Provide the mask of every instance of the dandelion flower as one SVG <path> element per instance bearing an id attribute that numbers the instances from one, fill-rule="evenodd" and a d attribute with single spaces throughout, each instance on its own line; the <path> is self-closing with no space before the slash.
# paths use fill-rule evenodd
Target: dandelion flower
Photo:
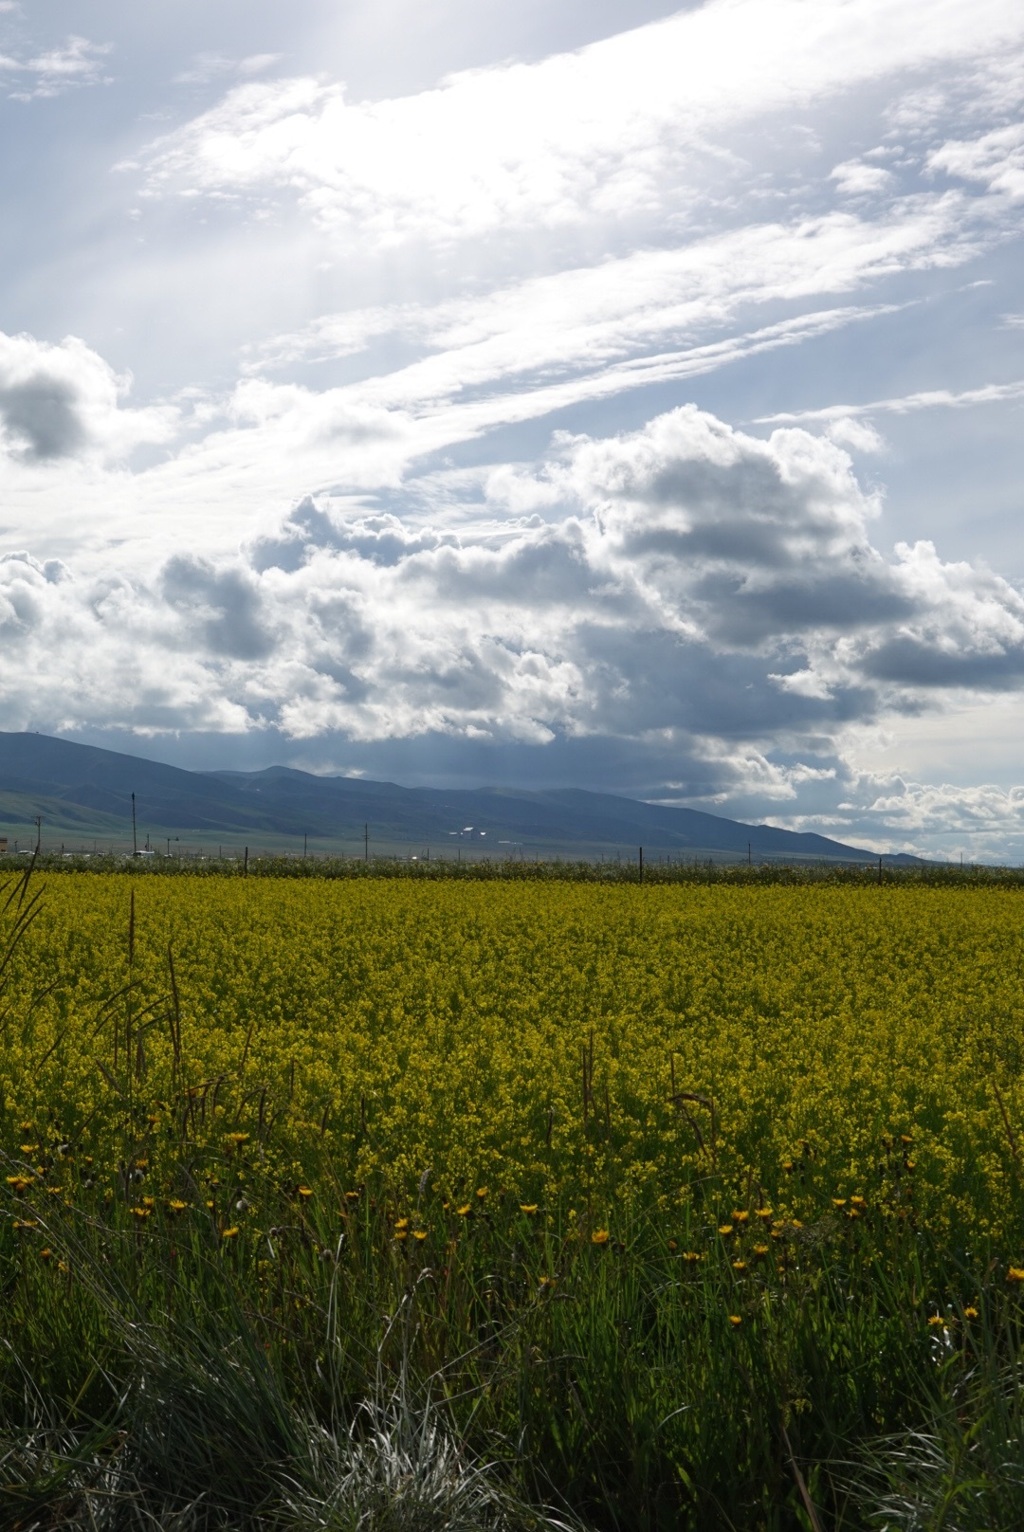
<path id="1" fill-rule="evenodd" d="M 742 1325 L 742 1316 L 731 1314 L 729 1317 L 729 1323 L 734 1327 L 738 1327 Z"/>
<path id="2" fill-rule="evenodd" d="M 520 1211 L 525 1214 L 530 1216 L 535 1215 L 538 1211 L 538 1204 L 520 1204 Z"/>
<path id="3" fill-rule="evenodd" d="M 1014 1283 L 1024 1283 L 1024 1268 L 1010 1265 L 1007 1275 L 1007 1281 Z"/>
<path id="4" fill-rule="evenodd" d="M 609 1241 L 610 1235 L 607 1229 L 600 1228 L 593 1231 L 591 1237 L 591 1242 L 596 1245 L 604 1245 Z"/>
<path id="5" fill-rule="evenodd" d="M 239 1226 L 231 1226 L 231 1227 L 224 1229 L 221 1234 L 221 1238 L 224 1240 L 229 1240 L 235 1238 L 239 1233 Z"/>
<path id="6" fill-rule="evenodd" d="M 734 1232 L 732 1223 L 728 1223 L 718 1227 L 718 1234 L 723 1237 L 728 1237 Z"/>

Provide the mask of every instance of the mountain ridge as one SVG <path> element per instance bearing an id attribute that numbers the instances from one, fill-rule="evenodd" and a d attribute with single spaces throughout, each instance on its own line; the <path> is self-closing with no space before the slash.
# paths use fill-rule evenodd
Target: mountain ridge
<path id="1" fill-rule="evenodd" d="M 277 765 L 258 771 L 192 771 L 120 752 L 39 734 L 0 733 L 0 820 L 23 801 L 26 821 L 42 813 L 48 824 L 77 834 L 92 813 L 108 835 L 119 822 L 130 835 L 133 792 L 141 827 L 156 833 L 271 835 L 348 842 L 372 833 L 375 842 L 471 846 L 474 852 L 498 855 L 557 848 L 634 849 L 639 844 L 667 853 L 715 852 L 783 859 L 787 856 L 874 862 L 879 854 L 820 835 L 749 824 L 699 810 L 575 788 L 533 790 L 513 787 L 417 788 L 359 778 L 316 775 Z M 882 857 L 888 862 L 915 862 L 919 859 L 892 853 Z"/>

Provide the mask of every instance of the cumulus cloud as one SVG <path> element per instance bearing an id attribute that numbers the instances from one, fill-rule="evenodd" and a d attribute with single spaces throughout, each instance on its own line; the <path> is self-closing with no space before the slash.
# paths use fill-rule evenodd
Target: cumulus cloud
<path id="1" fill-rule="evenodd" d="M 857 482 L 848 454 L 835 443 L 793 427 L 756 439 L 691 406 L 657 417 L 639 432 L 607 438 L 558 436 L 545 463 L 531 474 L 509 467 L 495 481 L 499 502 L 470 529 L 411 527 L 370 507 L 301 501 L 274 531 L 255 537 L 230 560 L 176 553 L 150 576 L 41 564 L 25 553 L 0 562 L 0 678 L 12 727 L 111 725 L 151 729 L 273 730 L 296 741 L 340 735 L 354 743 L 448 738 L 557 751 L 587 740 L 628 744 L 656 782 L 686 781 L 689 793 L 737 798 L 746 772 L 777 796 L 836 780 L 837 741 L 845 730 L 967 690 L 996 693 L 1024 687 L 1024 597 L 1009 583 L 979 565 L 944 563 L 929 544 L 902 547 L 889 559 L 871 541 L 880 503 Z M 547 518 L 501 520 L 517 476 L 546 503 Z"/>
<path id="2" fill-rule="evenodd" d="M 72 336 L 55 346 L 26 335 L 9 336 L 0 332 L 0 455 L 24 464 L 41 466 L 84 456 L 115 460 L 128 454 L 136 445 L 167 441 L 173 434 L 178 412 L 169 406 L 135 410 L 121 406 L 130 385 L 130 379 L 118 376 L 98 354 Z"/>

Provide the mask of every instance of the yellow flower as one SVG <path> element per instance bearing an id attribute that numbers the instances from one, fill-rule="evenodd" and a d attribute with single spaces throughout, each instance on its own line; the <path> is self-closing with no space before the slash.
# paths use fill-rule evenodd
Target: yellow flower
<path id="1" fill-rule="evenodd" d="M 862 1208 L 866 1206 L 865 1199 L 862 1195 L 852 1195 L 850 1198 L 850 1202 L 854 1207 Z"/>
<path id="2" fill-rule="evenodd" d="M 53 1253 L 49 1247 L 45 1247 L 38 1252 L 39 1259 L 46 1262 L 52 1259 Z"/>
<path id="3" fill-rule="evenodd" d="M 837 1198 L 833 1197 L 832 1200 L 833 1205 L 837 1208 L 841 1208 L 845 1207 L 847 1203 L 847 1199 L 843 1198 Z"/>
<path id="4" fill-rule="evenodd" d="M 233 1226 L 223 1230 L 220 1237 L 224 1240 L 234 1239 L 239 1233 L 239 1226 Z"/>
<path id="5" fill-rule="evenodd" d="M 773 1216 L 773 1209 L 768 1206 L 756 1209 L 756 1216 L 760 1219 L 766 1220 L 771 1220 Z"/>
<path id="6" fill-rule="evenodd" d="M 175 1215 L 188 1207 L 187 1203 L 179 1199 L 170 1199 L 167 1204 L 167 1211 L 173 1215 Z"/>
<path id="7" fill-rule="evenodd" d="M 133 1216 L 141 1220 L 151 1217 L 152 1210 L 150 1207 L 142 1206 L 134 1206 L 129 1209 Z"/>
<path id="8" fill-rule="evenodd" d="M 690 1251 L 684 1251 L 682 1257 L 683 1261 L 690 1263 L 695 1263 L 700 1261 L 705 1258 L 702 1252 Z"/>
<path id="9" fill-rule="evenodd" d="M 458 1207 L 456 1211 L 459 1216 L 464 1217 L 470 1214 L 471 1210 L 471 1204 L 467 1203 Z"/>
<path id="10" fill-rule="evenodd" d="M 486 1198 L 489 1192 L 489 1187 L 484 1186 L 477 1189 L 476 1196 L 481 1199 Z"/>
<path id="11" fill-rule="evenodd" d="M 964 1317 L 969 1320 L 978 1318 L 978 1309 L 972 1305 L 969 1305 L 964 1308 Z"/>
<path id="12" fill-rule="evenodd" d="M 739 1272 L 744 1272 L 747 1268 L 747 1262 L 741 1259 L 732 1262 L 733 1269 Z"/>
<path id="13" fill-rule="evenodd" d="M 720 1236 L 727 1237 L 733 1233 L 733 1224 L 724 1224 L 718 1227 L 718 1232 Z"/>
<path id="14" fill-rule="evenodd" d="M 603 1245 L 608 1243 L 610 1237 L 608 1229 L 598 1229 L 593 1230 L 591 1237 L 591 1242 L 596 1245 Z"/>
<path id="15" fill-rule="evenodd" d="M 746 1223 L 749 1219 L 749 1212 L 746 1210 L 733 1210 L 732 1215 L 733 1222 L 741 1224 Z"/>
<path id="16" fill-rule="evenodd" d="M 408 1229 L 410 1220 L 407 1216 L 396 1220 L 394 1226 L 396 1231 Z"/>
<path id="17" fill-rule="evenodd" d="M 537 1213 L 538 1209 L 538 1204 L 520 1204 L 520 1211 L 531 1216 Z"/>
<path id="18" fill-rule="evenodd" d="M 931 1315 L 928 1320 L 929 1327 L 940 1327 L 944 1326 L 945 1322 L 944 1318 L 939 1315 Z"/>
<path id="19" fill-rule="evenodd" d="M 1024 1283 L 1024 1268 L 1010 1265 L 1007 1275 L 1007 1281 L 1014 1283 Z"/>
<path id="20" fill-rule="evenodd" d="M 753 1250 L 755 1256 L 762 1258 L 769 1253 L 769 1246 L 765 1244 L 755 1244 Z"/>
<path id="21" fill-rule="evenodd" d="M 408 1230 L 405 1228 L 396 1228 L 393 1238 L 398 1241 L 403 1241 L 407 1239 L 408 1235 Z"/>
<path id="22" fill-rule="evenodd" d="M 412 1230 L 414 1239 L 418 1241 L 423 1241 L 427 1239 L 428 1235 L 428 1231 L 423 1229 Z"/>
<path id="23" fill-rule="evenodd" d="M 25 1155 L 29 1155 L 38 1152 L 40 1147 L 39 1144 L 22 1144 L 20 1147 L 20 1152 Z"/>
<path id="24" fill-rule="evenodd" d="M 251 1135 L 247 1132 L 234 1131 L 227 1134 L 226 1137 L 227 1142 L 237 1147 L 239 1147 L 249 1141 Z"/>
<path id="25" fill-rule="evenodd" d="M 729 1323 L 734 1327 L 739 1327 L 742 1323 L 742 1317 L 737 1315 L 729 1315 Z"/>
<path id="26" fill-rule="evenodd" d="M 312 1189 L 305 1185 L 300 1185 L 297 1189 L 297 1194 L 301 1199 L 305 1200 L 313 1197 L 314 1194 Z"/>

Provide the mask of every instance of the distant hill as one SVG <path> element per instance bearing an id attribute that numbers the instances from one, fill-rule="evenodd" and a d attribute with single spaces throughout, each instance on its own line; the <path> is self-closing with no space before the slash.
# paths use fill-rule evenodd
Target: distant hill
<path id="1" fill-rule="evenodd" d="M 743 823 L 693 809 L 657 805 L 615 795 L 572 789 L 538 791 L 504 788 L 464 790 L 414 788 L 344 777 L 323 777 L 279 766 L 256 772 L 194 772 L 40 734 L 0 733 L 0 822 L 29 824 L 40 814 L 51 833 L 131 835 L 131 795 L 135 792 L 140 828 L 162 835 L 309 837 L 312 844 L 362 840 L 365 825 L 375 845 L 470 846 L 475 854 L 587 853 L 644 847 L 674 855 L 727 853 L 758 858 L 875 860 L 877 854 L 818 835 Z M 903 855 L 885 858 L 890 862 L 914 862 Z"/>

